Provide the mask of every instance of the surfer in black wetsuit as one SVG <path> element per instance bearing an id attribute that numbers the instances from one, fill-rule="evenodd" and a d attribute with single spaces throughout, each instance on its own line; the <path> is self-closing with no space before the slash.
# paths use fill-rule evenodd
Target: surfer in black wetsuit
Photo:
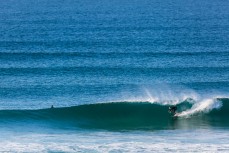
<path id="1" fill-rule="evenodd" d="M 175 114 L 176 114 L 177 107 L 175 106 L 170 106 L 169 108 L 169 112 Z"/>

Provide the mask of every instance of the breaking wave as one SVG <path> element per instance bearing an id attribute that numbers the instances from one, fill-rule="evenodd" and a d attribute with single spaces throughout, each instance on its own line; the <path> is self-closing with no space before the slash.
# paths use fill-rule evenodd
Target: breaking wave
<path id="1" fill-rule="evenodd" d="M 229 110 L 229 98 L 219 98 L 217 99 L 208 99 L 198 102 L 191 99 L 187 99 L 177 104 L 177 114 L 174 116 L 168 112 L 168 107 L 171 105 L 165 104 L 163 105 L 158 102 L 120 102 L 102 103 L 82 105 L 70 107 L 58 108 L 51 108 L 35 110 L 0 110 L 0 116 L 1 126 L 5 124 L 40 124 L 40 123 L 61 128 L 75 128 L 96 129 L 119 130 L 144 130 L 167 129 L 171 129 L 196 126 L 229 126 L 228 120 L 227 118 Z"/>

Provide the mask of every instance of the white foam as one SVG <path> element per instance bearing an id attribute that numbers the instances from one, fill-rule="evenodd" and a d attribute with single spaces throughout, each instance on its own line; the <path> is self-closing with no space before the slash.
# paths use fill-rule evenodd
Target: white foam
<path id="1" fill-rule="evenodd" d="M 176 116 L 183 117 L 188 117 L 195 114 L 200 113 L 207 113 L 214 109 L 218 109 L 222 107 L 222 102 L 219 101 L 219 100 L 212 98 L 214 99 L 205 99 L 199 102 L 196 102 L 192 107 L 192 108 L 185 111 L 181 112 L 177 114 L 176 115 Z"/>
<path id="2" fill-rule="evenodd" d="M 0 141 L 0 152 L 70 152 L 113 152 L 220 152 L 229 152 L 228 132 L 218 131 L 214 130 L 214 131 L 203 130 L 203 131 L 194 130 L 194 131 L 170 131 L 138 133 L 116 133 L 114 132 L 98 133 L 66 134 L 35 134 L 19 136 L 15 136 L 13 139 L 3 140 Z M 215 141 L 217 140 L 223 140 L 221 141 Z M 187 141 L 187 136 L 189 138 Z"/>

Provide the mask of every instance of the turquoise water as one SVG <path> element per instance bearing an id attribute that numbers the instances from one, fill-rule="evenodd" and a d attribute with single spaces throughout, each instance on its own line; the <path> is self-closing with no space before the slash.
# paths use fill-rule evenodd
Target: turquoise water
<path id="1" fill-rule="evenodd" d="M 146 152 L 228 152 L 229 148 L 228 134 L 229 130 L 229 30 L 229 1 L 199 0 L 175 1 L 143 0 L 116 0 L 80 1 L 68 0 L 64 1 L 58 0 L 32 0 L 12 0 L 6 1 L 0 0 L 0 140 L 0 151 L 7 152 Z M 175 117 L 168 113 L 168 106 L 176 105 L 178 109 Z"/>

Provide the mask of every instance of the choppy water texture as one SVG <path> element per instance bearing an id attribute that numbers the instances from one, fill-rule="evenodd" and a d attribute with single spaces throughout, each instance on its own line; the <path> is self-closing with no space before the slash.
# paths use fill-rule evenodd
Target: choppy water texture
<path id="1" fill-rule="evenodd" d="M 100 0 L 96 1 L 88 0 L 47 1 L 43 0 L 12 0 L 6 1 L 0 0 L 0 140 L 0 151 L 13 152 L 125 152 L 172 152 L 176 151 L 185 152 L 229 152 L 228 132 L 229 126 L 228 113 L 229 109 L 229 1 L 201 0 L 174 1 L 144 0 Z M 168 106 L 177 105 L 177 114 L 174 116 L 168 112 Z"/>

